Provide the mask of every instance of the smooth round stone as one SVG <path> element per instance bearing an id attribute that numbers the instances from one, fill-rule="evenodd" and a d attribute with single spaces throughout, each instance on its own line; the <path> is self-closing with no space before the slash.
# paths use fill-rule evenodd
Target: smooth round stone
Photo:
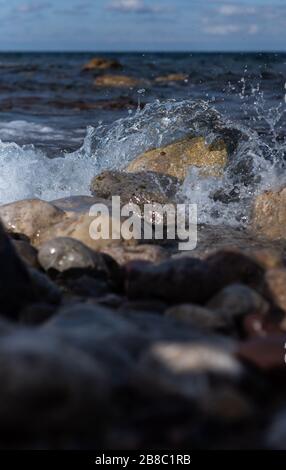
<path id="1" fill-rule="evenodd" d="M 40 248 L 38 255 L 39 262 L 45 271 L 54 270 L 59 272 L 63 272 L 72 269 L 92 269 L 98 266 L 98 264 L 103 263 L 100 255 L 95 253 L 82 243 L 75 239 L 67 237 L 60 237 L 51 240 L 43 244 Z"/>

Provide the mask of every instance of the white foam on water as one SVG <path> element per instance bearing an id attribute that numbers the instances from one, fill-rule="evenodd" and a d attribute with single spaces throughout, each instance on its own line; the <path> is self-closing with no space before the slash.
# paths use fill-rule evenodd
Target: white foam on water
<path id="1" fill-rule="evenodd" d="M 89 127 L 82 147 L 77 151 L 61 157 L 51 159 L 31 145 L 21 147 L 14 143 L 7 143 L 0 141 L 0 203 L 33 197 L 49 200 L 72 195 L 89 194 L 89 185 L 92 177 L 106 169 L 122 169 L 139 154 L 147 150 L 164 145 L 190 134 L 204 137 L 208 144 L 222 137 L 231 147 L 229 162 L 222 177 L 202 178 L 197 169 L 193 167 L 177 195 L 181 200 L 198 204 L 199 222 L 206 223 L 225 223 L 236 225 L 247 223 L 251 202 L 254 196 L 266 189 L 277 187 L 286 183 L 283 170 L 286 151 L 285 142 L 278 142 L 277 135 L 267 141 L 258 136 L 254 131 L 225 119 L 206 102 L 189 100 L 180 102 L 170 100 L 162 103 L 158 101 L 133 114 L 110 125 L 100 125 L 96 128 Z M 41 133 L 50 132 L 50 128 L 43 127 Z M 18 130 L 23 128 L 23 122 L 16 124 Z M 270 120 L 271 112 L 265 117 Z M 274 120 L 279 121 L 276 115 Z"/>

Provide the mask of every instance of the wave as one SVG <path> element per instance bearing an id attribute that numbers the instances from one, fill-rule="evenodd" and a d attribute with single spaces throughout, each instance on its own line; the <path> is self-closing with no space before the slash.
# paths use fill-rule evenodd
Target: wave
<path id="1" fill-rule="evenodd" d="M 56 158 L 51 159 L 32 145 L 24 146 L 0 141 L 0 202 L 4 203 L 26 198 L 35 197 L 49 200 L 72 195 L 89 194 L 89 185 L 92 177 L 106 169 L 122 169 L 139 154 L 152 148 L 168 144 L 187 135 L 203 136 L 208 144 L 219 138 L 223 138 L 229 150 L 229 162 L 222 177 L 202 178 L 195 167 L 191 169 L 178 194 L 178 199 L 198 204 L 199 222 L 203 223 L 240 225 L 247 223 L 252 199 L 264 190 L 285 184 L 284 170 L 286 151 L 285 141 L 278 138 L 275 129 L 285 109 L 280 110 L 280 115 L 267 111 L 263 119 L 268 120 L 269 132 L 266 137 L 261 137 L 253 130 L 223 117 L 205 101 L 179 101 L 170 100 L 146 105 L 144 109 L 108 125 L 101 124 L 96 127 L 89 127 L 82 146 L 78 151 Z"/>

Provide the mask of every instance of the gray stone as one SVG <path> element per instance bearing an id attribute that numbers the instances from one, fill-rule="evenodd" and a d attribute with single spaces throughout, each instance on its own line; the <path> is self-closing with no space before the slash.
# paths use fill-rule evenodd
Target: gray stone
<path id="1" fill-rule="evenodd" d="M 177 305 L 170 308 L 165 312 L 166 316 L 177 320 L 191 327 L 211 329 L 215 329 L 224 327 L 225 323 L 221 317 L 209 309 L 197 305 L 191 304 L 180 304 L 182 305 Z"/>

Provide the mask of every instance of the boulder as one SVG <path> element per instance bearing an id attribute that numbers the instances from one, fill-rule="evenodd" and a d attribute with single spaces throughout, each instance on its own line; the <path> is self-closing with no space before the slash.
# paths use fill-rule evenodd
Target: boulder
<path id="1" fill-rule="evenodd" d="M 175 178 L 153 172 L 126 173 L 117 171 L 105 171 L 92 179 L 90 187 L 91 193 L 98 197 L 109 199 L 113 196 L 120 196 L 122 204 L 133 203 L 139 205 L 140 209 L 145 204 L 152 204 L 153 202 L 161 204 L 167 204 L 172 198 L 174 199 L 180 182 Z"/>
<path id="2" fill-rule="evenodd" d="M 120 62 L 116 60 L 107 59 L 102 57 L 95 57 L 85 64 L 82 69 L 83 71 L 100 70 L 113 69 L 120 68 L 121 66 Z"/>
<path id="3" fill-rule="evenodd" d="M 200 137 L 188 137 L 162 147 L 147 151 L 133 160 L 127 167 L 127 172 L 153 171 L 174 177 L 184 181 L 188 173 L 188 169 L 192 166 L 201 167 L 203 175 L 217 174 L 225 166 L 227 162 L 228 155 L 226 147 L 222 140 L 216 142 L 210 145 L 206 144 L 204 138 Z"/>
<path id="4" fill-rule="evenodd" d="M 142 81 L 138 78 L 121 75 L 104 75 L 97 77 L 94 82 L 94 85 L 98 87 L 125 88 L 133 88 L 142 85 Z"/>
<path id="5" fill-rule="evenodd" d="M 279 239 L 286 239 L 286 187 L 278 191 L 267 191 L 261 194 L 255 199 L 252 211 L 252 229 L 255 233 L 266 237 L 272 240 Z"/>

